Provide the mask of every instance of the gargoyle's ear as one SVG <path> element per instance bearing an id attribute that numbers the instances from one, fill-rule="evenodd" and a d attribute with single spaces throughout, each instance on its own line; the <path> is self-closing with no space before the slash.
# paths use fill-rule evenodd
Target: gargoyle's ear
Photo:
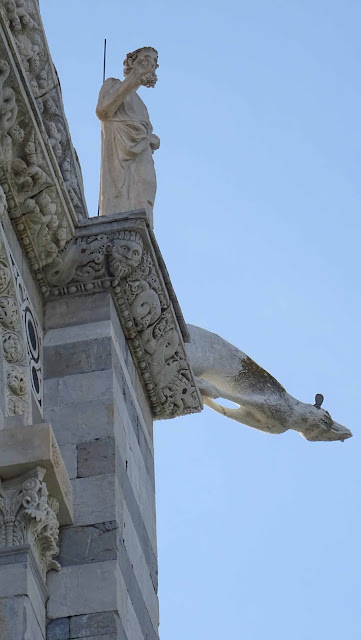
<path id="1" fill-rule="evenodd" d="M 324 396 L 321 394 L 316 394 L 315 397 L 315 406 L 318 408 L 320 408 L 324 400 Z"/>

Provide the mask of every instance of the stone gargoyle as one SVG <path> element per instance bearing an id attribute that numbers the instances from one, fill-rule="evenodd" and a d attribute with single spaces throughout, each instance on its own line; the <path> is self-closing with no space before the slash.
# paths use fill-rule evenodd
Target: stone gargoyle
<path id="1" fill-rule="evenodd" d="M 309 441 L 343 441 L 352 436 L 351 431 L 333 420 L 328 412 L 314 405 L 303 403 L 292 397 L 277 380 L 241 351 L 218 335 L 192 325 L 187 325 L 191 341 L 185 346 L 205 405 L 227 417 L 254 428 L 272 434 L 280 434 L 290 429 L 298 432 Z M 231 409 L 215 402 L 215 398 L 225 398 L 239 406 Z"/>

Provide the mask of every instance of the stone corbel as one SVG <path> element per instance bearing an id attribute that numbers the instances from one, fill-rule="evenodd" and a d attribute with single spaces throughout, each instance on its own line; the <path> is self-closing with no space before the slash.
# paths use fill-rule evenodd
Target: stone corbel
<path id="1" fill-rule="evenodd" d="M 28 547 L 31 551 L 42 579 L 45 584 L 46 574 L 50 569 L 60 569 L 59 565 L 54 558 L 59 551 L 57 546 L 59 526 L 63 524 L 71 524 L 73 520 L 72 509 L 72 494 L 71 485 L 50 424 L 37 425 L 0 430 L 0 554 L 8 555 L 12 548 Z"/>
<path id="2" fill-rule="evenodd" d="M 164 419 L 201 411 L 202 403 L 184 347 L 184 341 L 188 341 L 188 331 L 154 235 L 147 222 L 145 212 L 139 211 L 125 215 L 121 214 L 96 218 L 80 223 L 74 238 L 51 264 L 46 266 L 43 271 L 48 290 L 45 295 L 48 299 L 106 291 L 111 294 L 138 371 L 155 418 Z"/>

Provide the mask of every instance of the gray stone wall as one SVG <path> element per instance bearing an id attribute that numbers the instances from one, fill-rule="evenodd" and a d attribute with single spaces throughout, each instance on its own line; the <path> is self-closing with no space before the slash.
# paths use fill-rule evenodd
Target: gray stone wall
<path id="1" fill-rule="evenodd" d="M 59 561 L 62 567 L 61 572 L 48 574 L 48 640 L 67 640 L 78 638 L 93 640 L 156 640 L 158 636 L 157 556 L 152 418 L 110 296 L 104 293 L 83 297 L 71 296 L 47 303 L 45 312 L 44 377 L 45 419 L 51 423 L 72 482 L 74 497 L 74 525 L 61 528 Z"/>

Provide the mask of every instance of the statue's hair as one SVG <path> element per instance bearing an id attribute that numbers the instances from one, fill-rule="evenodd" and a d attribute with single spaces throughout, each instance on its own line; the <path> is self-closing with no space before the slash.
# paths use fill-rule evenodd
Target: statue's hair
<path id="1" fill-rule="evenodd" d="M 130 73 L 130 72 L 135 61 L 140 51 L 142 51 L 145 49 L 150 49 L 155 52 L 158 57 L 158 51 L 154 48 L 150 46 L 145 46 L 140 48 L 139 48 L 134 51 L 127 54 L 125 59 L 123 63 L 124 70 L 124 74 L 125 76 Z"/>

